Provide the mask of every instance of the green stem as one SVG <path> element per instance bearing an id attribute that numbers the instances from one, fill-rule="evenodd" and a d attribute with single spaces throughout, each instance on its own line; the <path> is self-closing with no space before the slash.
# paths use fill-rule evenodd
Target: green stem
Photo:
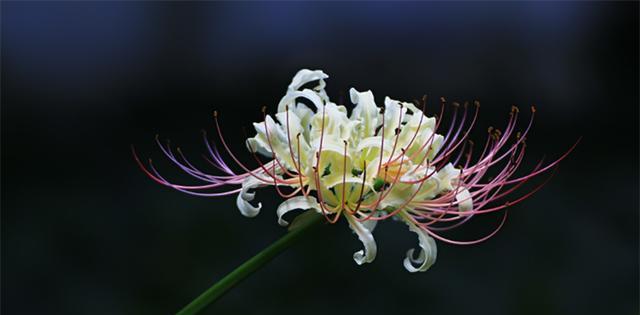
<path id="1" fill-rule="evenodd" d="M 257 270 L 275 257 L 284 250 L 291 246 L 292 244 L 313 227 L 323 221 L 323 216 L 313 213 L 310 217 L 305 214 L 298 216 L 302 220 L 295 220 L 291 226 L 288 233 L 248 260 L 231 272 L 208 289 L 178 312 L 177 315 L 185 315 L 196 314 L 202 310 L 207 306 L 218 299 L 225 293 L 241 281 Z"/>

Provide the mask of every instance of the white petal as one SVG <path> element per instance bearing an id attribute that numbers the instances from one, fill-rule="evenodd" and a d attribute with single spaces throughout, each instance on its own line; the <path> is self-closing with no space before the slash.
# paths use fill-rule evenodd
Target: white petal
<path id="1" fill-rule="evenodd" d="M 397 128 L 401 128 L 402 127 L 399 123 L 402 115 L 403 121 L 406 116 L 407 107 L 401 106 L 400 102 L 392 99 L 388 97 L 386 97 L 384 102 L 385 106 L 384 133 L 386 139 L 391 139 L 395 138 L 395 132 Z"/>
<path id="2" fill-rule="evenodd" d="M 471 210 L 473 207 L 473 203 L 472 198 L 469 192 L 466 188 L 460 188 L 458 193 L 456 195 L 456 200 L 458 203 L 458 210 L 462 212 Z"/>
<path id="3" fill-rule="evenodd" d="M 341 147 L 344 140 L 349 140 L 353 129 L 361 122 L 358 120 L 350 120 L 346 114 L 347 110 L 344 106 L 339 106 L 334 103 L 328 102 L 325 106 L 324 110 L 319 110 L 314 116 L 311 121 L 312 128 L 310 132 L 310 137 L 312 145 L 319 142 L 321 138 L 338 143 Z M 322 127 L 324 122 L 324 128 Z"/>
<path id="4" fill-rule="evenodd" d="M 259 202 L 257 206 L 253 206 L 250 202 L 255 198 L 255 193 L 251 192 L 247 192 L 251 189 L 259 187 L 264 186 L 264 184 L 253 176 L 249 176 L 243 181 L 242 186 L 242 190 L 238 195 L 236 201 L 237 206 L 241 213 L 243 215 L 247 217 L 255 217 L 259 213 L 262 206 Z"/>
<path id="5" fill-rule="evenodd" d="M 364 244 L 364 249 L 359 251 L 355 252 L 353 256 L 355 262 L 359 265 L 372 262 L 375 259 L 377 251 L 377 246 L 370 230 L 365 226 L 361 223 L 356 220 L 352 215 L 346 214 L 346 217 L 353 232 L 357 234 L 359 239 Z"/>
<path id="6" fill-rule="evenodd" d="M 367 220 L 361 223 L 370 231 L 373 232 L 376 226 L 377 226 L 378 220 Z M 380 217 L 386 214 L 384 211 L 376 211 L 373 216 L 374 218 Z"/>
<path id="7" fill-rule="evenodd" d="M 367 228 L 369 231 L 373 232 L 375 228 L 377 225 L 378 220 L 367 220 L 361 223 L 365 226 L 363 227 Z"/>
<path id="8" fill-rule="evenodd" d="M 284 112 L 287 105 L 292 106 L 297 98 L 305 98 L 312 102 L 316 107 L 318 111 L 321 111 L 324 105 L 323 95 L 322 95 L 315 91 L 309 89 L 305 89 L 301 91 L 289 91 L 281 100 L 278 105 L 278 112 Z"/>
<path id="9" fill-rule="evenodd" d="M 285 214 L 293 210 L 300 209 L 304 210 L 313 209 L 320 213 L 320 206 L 315 198 L 311 196 L 299 196 L 288 199 L 279 205 L 277 210 L 278 222 L 282 226 L 287 226 L 289 223 L 282 218 Z"/>
<path id="10" fill-rule="evenodd" d="M 450 162 L 445 167 L 438 171 L 437 176 L 439 178 L 441 185 L 440 189 L 444 191 L 449 191 L 454 190 L 457 183 L 457 180 L 460 174 L 460 170 L 455 168 Z"/>
<path id="11" fill-rule="evenodd" d="M 359 138 L 372 137 L 375 133 L 375 129 L 378 124 L 379 108 L 375 105 L 374 97 L 371 91 L 359 92 L 352 87 L 350 90 L 350 96 L 352 103 L 356 104 L 356 105 L 352 112 L 351 117 L 352 120 L 358 119 L 362 121 L 359 132 Z"/>
<path id="12" fill-rule="evenodd" d="M 303 69 L 298 71 L 292 80 L 289 86 L 288 85 L 288 90 L 293 91 L 297 90 L 305 84 L 312 81 L 323 80 L 330 77 L 321 70 L 315 70 Z M 324 82 L 322 81 L 319 86 L 320 89 L 324 88 Z"/>
<path id="13" fill-rule="evenodd" d="M 414 249 L 407 250 L 407 256 L 403 262 L 404 267 L 410 272 L 423 272 L 427 270 L 435 263 L 437 255 L 437 247 L 434 239 L 429 236 L 428 233 L 405 219 L 405 223 L 408 225 L 410 230 L 418 235 L 420 250 L 417 258 L 414 257 Z"/>

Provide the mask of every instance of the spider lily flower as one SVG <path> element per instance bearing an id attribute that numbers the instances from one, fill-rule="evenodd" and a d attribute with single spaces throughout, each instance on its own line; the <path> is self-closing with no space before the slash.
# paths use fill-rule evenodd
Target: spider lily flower
<path id="1" fill-rule="evenodd" d="M 477 101 L 471 105 L 454 103 L 451 122 L 446 130 L 440 131 L 446 101 L 442 98 L 438 118 L 424 115 L 425 97 L 421 103 L 404 102 L 385 97 L 383 107 L 378 106 L 371 91 L 350 90 L 350 101 L 355 104 L 350 113 L 346 106 L 333 103 L 325 91 L 325 81 L 328 77 L 323 71 L 302 69 L 294 76 L 273 117 L 263 108 L 264 120 L 253 124 L 257 135 L 246 140 L 246 144 L 259 166 L 254 169 L 243 164 L 231 150 L 223 135 L 216 112 L 214 116 L 221 146 L 230 158 L 242 170 L 238 173 L 224 160 L 219 150 L 203 135 L 208 153 L 208 162 L 220 172 L 214 174 L 206 172 L 193 165 L 179 149 L 175 150 L 156 139 L 157 143 L 169 160 L 186 173 L 200 181 L 202 185 L 182 185 L 171 182 L 161 175 L 150 161 L 146 166 L 134 155 L 143 171 L 157 183 L 191 195 L 211 197 L 237 195 L 237 207 L 244 216 L 255 217 L 263 205 L 254 203 L 256 188 L 271 186 L 285 199 L 276 210 L 279 224 L 286 226 L 285 214 L 294 210 L 307 210 L 319 212 L 332 224 L 344 217 L 365 248 L 352 255 L 357 264 L 370 263 L 376 258 L 377 247 L 372 234 L 377 222 L 391 218 L 404 222 L 418 237 L 419 248 L 408 250 L 403 265 L 410 272 L 423 272 L 435 263 L 437 252 L 435 240 L 462 245 L 479 243 L 493 236 L 503 225 L 507 216 L 506 207 L 522 202 L 545 184 L 517 196 L 511 196 L 530 179 L 555 167 L 575 146 L 555 161 L 545 165 L 541 162 L 525 175 L 515 175 L 522 162 L 526 148 L 525 139 L 529 132 L 535 115 L 535 108 L 531 107 L 531 115 L 522 132 L 516 132 L 520 114 L 518 108 L 513 107 L 503 131 L 491 128 L 479 154 L 474 151 L 474 143 L 466 139 L 475 124 L 480 105 Z M 463 242 L 446 238 L 440 233 L 462 225 L 478 214 L 503 211 L 502 220 L 491 233 L 478 239 Z M 269 161 L 263 162 L 258 155 L 265 156 Z M 495 176 L 486 180 L 489 170 Z"/>

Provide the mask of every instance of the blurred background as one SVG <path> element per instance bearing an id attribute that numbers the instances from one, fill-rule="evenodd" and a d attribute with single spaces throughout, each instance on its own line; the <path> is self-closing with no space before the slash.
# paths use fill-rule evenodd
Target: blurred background
<path id="1" fill-rule="evenodd" d="M 402 313 L 447 314 L 638 314 L 638 2 L 614 3 L 301 3 L 1 2 L 2 199 L 2 314 L 169 314 L 175 312 L 225 274 L 286 232 L 276 223 L 275 208 L 281 200 L 270 189 L 259 190 L 256 197 L 264 203 L 263 213 L 251 220 L 239 215 L 233 196 L 214 199 L 191 197 L 155 184 L 138 169 L 129 151 L 132 143 L 143 157 L 152 157 L 164 174 L 178 181 L 191 182 L 167 163 L 153 142 L 155 135 L 171 140 L 202 166 L 201 129 L 213 132 L 212 110 L 220 111 L 222 126 L 235 152 L 245 153 L 243 129 L 252 136 L 251 122 L 261 120 L 261 105 L 274 112 L 293 75 L 301 68 L 322 69 L 329 75 L 327 91 L 334 100 L 346 99 L 350 87 L 373 90 L 379 105 L 386 96 L 407 101 L 430 95 L 428 112 L 433 115 L 440 95 L 452 101 L 481 100 L 481 115 L 472 139 L 482 143 L 488 127 L 505 125 L 511 105 L 519 105 L 525 120 L 533 103 L 538 110 L 528 148 L 527 167 L 545 156 L 549 161 L 565 152 L 580 136 L 583 141 L 561 166 L 554 179 L 530 200 L 513 207 L 506 225 L 494 238 L 477 246 L 456 246 L 438 243 L 438 261 L 428 273 L 408 274 L 401 264 L 407 249 L 417 246 L 417 237 L 398 222 L 385 222 L 377 227 L 378 257 L 372 264 L 357 266 L 350 256 L 362 246 L 344 221 L 319 229 L 259 271 L 207 310 L 207 314 L 379 314 Z M 500 217 L 488 215 L 446 235 L 458 239 L 478 238 L 494 229 Z"/>

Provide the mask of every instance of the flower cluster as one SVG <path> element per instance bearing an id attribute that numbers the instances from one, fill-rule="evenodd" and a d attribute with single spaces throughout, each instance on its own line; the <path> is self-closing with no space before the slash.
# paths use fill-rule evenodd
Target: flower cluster
<path id="1" fill-rule="evenodd" d="M 147 167 L 136 158 L 147 175 L 160 184 L 196 196 L 220 196 L 237 194 L 237 206 L 243 215 L 254 218 L 260 211 L 261 203 L 253 204 L 256 188 L 271 186 L 285 199 L 276 210 L 280 225 L 289 224 L 283 218 L 286 213 L 298 209 L 315 211 L 324 215 L 327 221 L 333 223 L 344 217 L 365 247 L 353 255 L 357 264 L 373 262 L 377 249 L 372 233 L 378 221 L 394 218 L 405 223 L 411 231 L 418 235 L 419 247 L 417 254 L 410 248 L 404 261 L 405 268 L 411 272 L 425 271 L 435 262 L 437 254 L 435 239 L 454 244 L 474 244 L 488 239 L 498 231 L 506 219 L 506 210 L 498 227 L 486 236 L 472 241 L 458 241 L 443 237 L 440 232 L 460 226 L 476 215 L 500 211 L 525 199 L 539 189 L 541 185 L 513 199 L 506 200 L 528 180 L 556 166 L 569 152 L 547 165 L 540 163 L 525 175 L 515 176 L 524 156 L 526 147 L 525 140 L 534 118 L 535 108 L 531 108 L 530 119 L 521 133 L 516 131 L 519 109 L 513 106 L 504 131 L 490 128 L 485 142 L 474 160 L 474 143 L 467 138 L 475 123 L 480 106 L 478 102 L 459 104 L 455 103 L 451 121 L 446 131 L 439 132 L 446 102 L 442 98 L 439 118 L 425 116 L 424 111 L 426 101 L 411 103 L 385 98 L 383 107 L 377 107 L 372 91 L 350 90 L 350 100 L 355 105 L 350 112 L 346 106 L 331 102 L 325 91 L 325 81 L 328 77 L 323 71 L 302 69 L 296 74 L 278 105 L 274 118 L 264 111 L 264 121 L 253 124 L 257 134 L 245 142 L 260 166 L 252 169 L 239 161 L 223 137 L 216 113 L 215 120 L 221 146 L 243 172 L 236 172 L 224 161 L 219 150 L 204 136 L 209 155 L 208 162 L 221 172 L 217 175 L 207 173 L 194 166 L 181 152 L 157 141 L 164 154 L 183 171 L 201 181 L 202 185 L 179 185 L 166 180 L 150 162 Z M 262 162 L 257 154 L 265 156 L 270 160 Z M 490 168 L 493 176 L 486 180 Z"/>

